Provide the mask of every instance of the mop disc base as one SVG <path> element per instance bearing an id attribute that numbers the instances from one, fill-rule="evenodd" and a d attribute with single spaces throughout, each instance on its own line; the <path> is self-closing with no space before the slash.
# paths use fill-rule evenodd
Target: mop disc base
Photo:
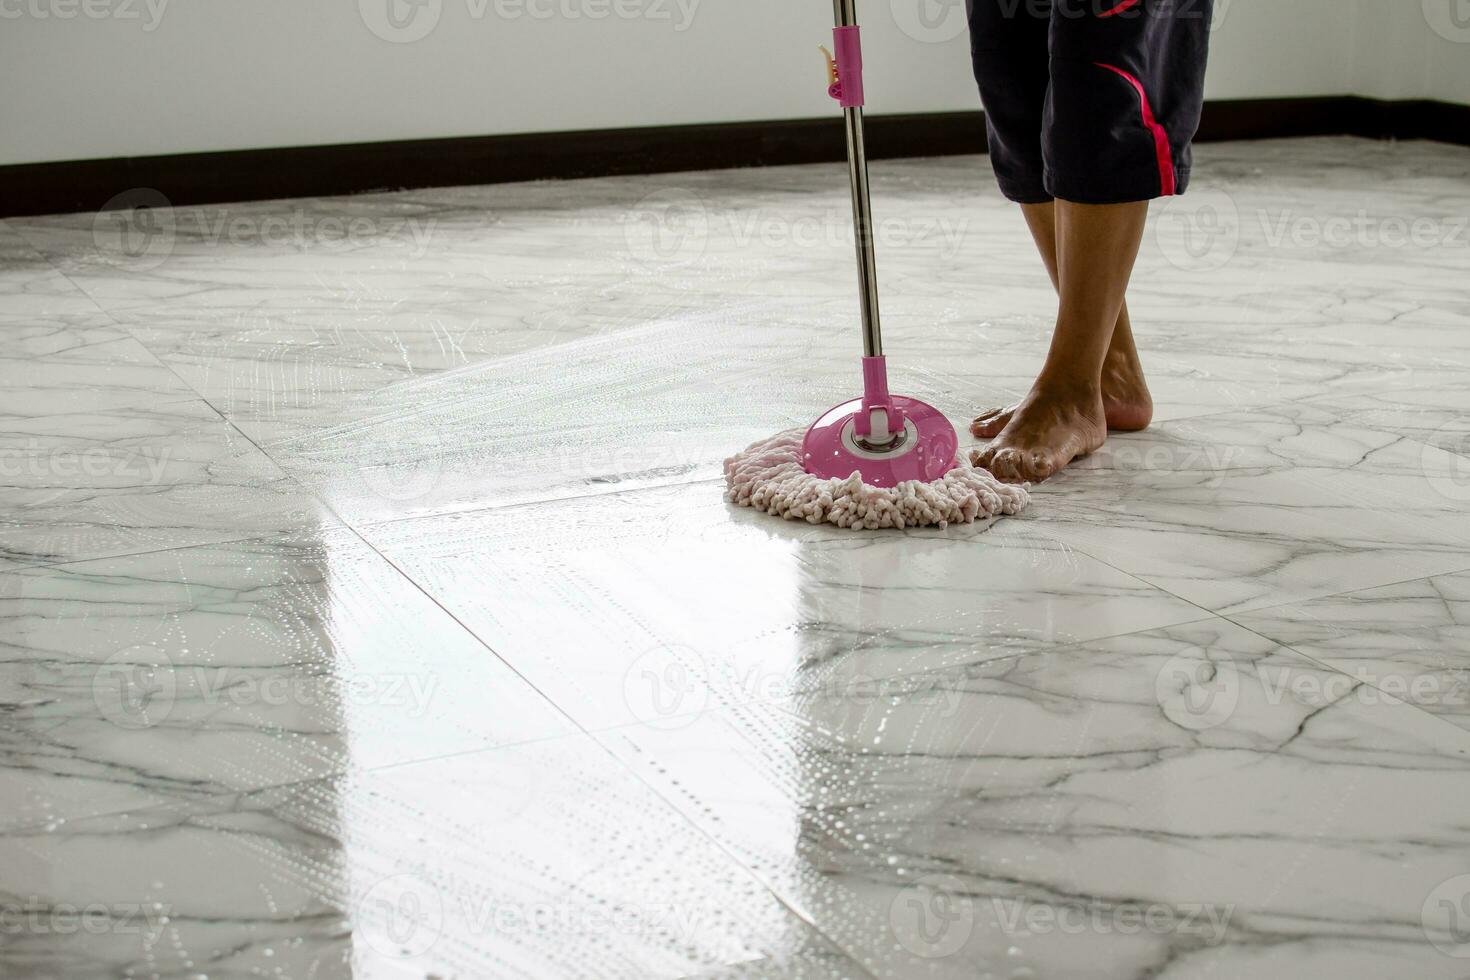
<path id="1" fill-rule="evenodd" d="M 958 438 L 952 426 L 942 413 L 925 403 L 911 398 L 893 397 L 891 403 L 904 420 L 903 430 L 895 434 L 890 446 L 874 446 L 857 433 L 857 422 L 864 409 L 863 399 L 856 399 L 831 408 L 808 429 L 803 439 L 802 462 L 807 472 L 824 479 L 845 478 L 857 470 L 867 485 L 883 488 L 893 488 L 906 481 L 933 482 L 952 470 L 957 463 Z"/>
<path id="2" fill-rule="evenodd" d="M 734 503 L 788 519 L 855 529 L 904 528 L 961 524 L 1021 513 L 1030 502 L 1028 486 L 1006 484 L 962 459 L 938 479 L 930 481 L 907 480 L 889 488 L 866 484 L 856 468 L 844 477 L 826 478 L 806 472 L 804 461 L 804 430 L 794 429 L 756 443 L 724 462 L 728 499 Z"/>

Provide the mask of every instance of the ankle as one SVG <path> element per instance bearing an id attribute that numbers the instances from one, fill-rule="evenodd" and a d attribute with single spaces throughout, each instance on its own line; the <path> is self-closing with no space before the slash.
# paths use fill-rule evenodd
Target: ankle
<path id="1" fill-rule="evenodd" d="M 1080 375 L 1072 371 L 1056 371 L 1044 370 L 1032 386 L 1032 393 L 1037 397 L 1051 401 L 1055 401 L 1090 404 L 1101 399 L 1102 395 L 1101 378 L 1088 375 Z"/>
<path id="2" fill-rule="evenodd" d="M 1149 393 L 1141 366 L 1136 360 L 1110 358 L 1104 365 L 1101 375 L 1101 380 L 1104 397 L 1126 400 L 1149 400 Z"/>
<path id="3" fill-rule="evenodd" d="M 1104 374 L 1135 374 L 1142 373 L 1142 364 L 1135 350 L 1121 350 L 1116 347 L 1111 347 L 1105 356 L 1102 369 Z"/>

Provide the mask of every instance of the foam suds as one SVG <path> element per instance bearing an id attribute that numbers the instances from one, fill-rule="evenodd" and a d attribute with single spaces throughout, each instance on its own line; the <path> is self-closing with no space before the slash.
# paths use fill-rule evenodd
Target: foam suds
<path id="1" fill-rule="evenodd" d="M 1030 504 L 1029 487 L 1002 483 L 988 472 L 974 467 L 962 456 L 959 465 L 942 479 L 931 483 L 907 482 L 888 490 L 865 485 L 856 473 L 845 479 L 822 479 L 806 473 L 802 464 L 803 429 L 794 429 L 756 443 L 724 463 L 730 501 L 788 519 L 855 529 L 905 528 L 968 523 L 997 516 L 1019 514 Z"/>

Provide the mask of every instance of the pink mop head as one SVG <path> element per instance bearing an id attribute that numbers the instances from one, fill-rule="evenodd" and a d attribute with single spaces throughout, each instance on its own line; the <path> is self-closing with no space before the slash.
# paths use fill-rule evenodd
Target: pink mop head
<path id="1" fill-rule="evenodd" d="M 806 473 L 802 461 L 803 430 L 795 429 L 757 443 L 724 462 L 729 501 L 788 519 L 855 529 L 904 528 L 930 526 L 945 528 L 950 524 L 1021 513 L 1030 501 L 1028 487 L 1001 483 L 987 471 L 977 469 L 963 459 L 954 470 L 933 483 L 905 482 L 887 490 L 864 484 L 857 472 L 844 479 L 825 479 Z"/>

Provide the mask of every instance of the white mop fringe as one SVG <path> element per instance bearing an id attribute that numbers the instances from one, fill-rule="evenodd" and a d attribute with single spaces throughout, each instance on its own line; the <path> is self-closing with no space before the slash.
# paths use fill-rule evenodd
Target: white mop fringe
<path id="1" fill-rule="evenodd" d="M 1030 502 L 1029 487 L 1002 483 L 986 470 L 974 468 L 963 455 L 958 466 L 943 478 L 930 484 L 911 480 L 889 490 L 864 484 L 857 472 L 845 479 L 821 479 L 805 472 L 802 462 L 803 429 L 794 429 L 756 443 L 724 462 L 729 501 L 787 519 L 854 529 L 905 528 L 957 524 L 1022 512 Z"/>

